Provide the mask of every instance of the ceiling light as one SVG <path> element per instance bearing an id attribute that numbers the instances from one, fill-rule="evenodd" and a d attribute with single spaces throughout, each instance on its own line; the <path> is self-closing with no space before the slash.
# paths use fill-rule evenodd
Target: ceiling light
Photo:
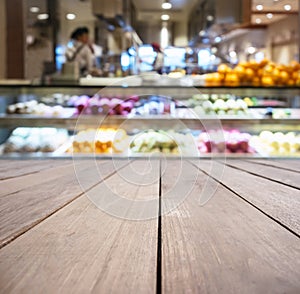
<path id="1" fill-rule="evenodd" d="M 286 4 L 288 5 L 284 5 L 284 9 L 287 11 L 290 11 L 292 7 L 290 6 L 292 5 Z"/>
<path id="2" fill-rule="evenodd" d="M 162 4 L 162 8 L 167 10 L 172 8 L 172 4 L 167 0 L 165 0 Z"/>
<path id="3" fill-rule="evenodd" d="M 66 13 L 66 19 L 70 20 L 74 20 L 76 17 L 76 15 L 72 13 L 68 13 L 67 15 Z"/>
<path id="4" fill-rule="evenodd" d="M 260 4 L 256 6 L 256 9 L 260 11 L 263 10 L 264 6 L 263 8 L 263 5 Z"/>
<path id="5" fill-rule="evenodd" d="M 165 14 L 161 15 L 161 20 L 162 20 L 166 21 L 170 19 L 170 16 L 168 14 Z"/>
<path id="6" fill-rule="evenodd" d="M 206 21 L 213 21 L 214 17 L 212 15 L 208 15 L 206 19 L 208 20 Z"/>
<path id="7" fill-rule="evenodd" d="M 49 14 L 45 13 L 41 14 L 38 14 L 37 17 L 39 20 L 45 20 L 49 18 Z"/>
<path id="8" fill-rule="evenodd" d="M 255 20 L 256 24 L 259 24 L 263 21 L 259 18 L 258 18 Z"/>
<path id="9" fill-rule="evenodd" d="M 215 54 L 218 50 L 216 47 L 212 47 L 211 49 L 211 53 Z"/>
<path id="10" fill-rule="evenodd" d="M 211 55 L 210 58 L 211 61 L 215 61 L 216 60 L 216 56 L 215 55 Z"/>
<path id="11" fill-rule="evenodd" d="M 40 8 L 38 7 L 32 6 L 34 7 L 30 7 L 29 11 L 30 9 L 30 12 L 34 13 L 38 13 L 40 10 Z"/>
<path id="12" fill-rule="evenodd" d="M 222 41 L 222 38 L 218 36 L 218 37 L 215 38 L 215 42 L 218 43 Z"/>
<path id="13" fill-rule="evenodd" d="M 265 16 L 269 19 L 272 19 L 273 18 L 273 14 L 271 13 L 269 13 Z"/>
<path id="14" fill-rule="evenodd" d="M 247 48 L 247 52 L 250 54 L 254 54 L 256 50 L 256 48 L 252 46 L 251 46 Z"/>
<path id="15" fill-rule="evenodd" d="M 231 58 L 235 58 L 237 55 L 238 54 L 234 51 L 230 51 L 229 54 L 229 55 Z"/>

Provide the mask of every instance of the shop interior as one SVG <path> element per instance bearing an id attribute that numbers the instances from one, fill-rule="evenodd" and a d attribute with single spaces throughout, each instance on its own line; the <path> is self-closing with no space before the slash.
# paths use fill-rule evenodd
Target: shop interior
<path id="1" fill-rule="evenodd" d="M 131 293 L 254 294 L 300 294 L 300 50 L 300 0 L 0 0 L 0 294 L 19 293 L 77 293 L 82 294 Z"/>
<path id="2" fill-rule="evenodd" d="M 74 155 L 109 157 L 143 156 L 150 154 L 174 156 L 201 157 L 227 156 L 232 157 L 298 157 L 300 152 L 299 120 L 300 116 L 299 3 L 295 0 L 232 0 L 230 7 L 221 0 L 184 0 L 162 1 L 116 0 L 112 1 L 82 0 L 71 1 L 27 0 L 18 5 L 16 1 L 2 1 L 0 64 L 1 129 L 0 134 L 1 153 L 3 157 L 26 156 L 42 156 L 65 157 Z M 72 32 L 81 27 L 88 28 L 88 43 L 93 55 L 93 67 L 83 72 L 78 61 L 68 59 L 67 52 L 75 47 Z M 160 55 L 164 59 L 158 68 L 156 63 Z M 55 135 L 57 143 L 49 139 L 50 134 Z"/>

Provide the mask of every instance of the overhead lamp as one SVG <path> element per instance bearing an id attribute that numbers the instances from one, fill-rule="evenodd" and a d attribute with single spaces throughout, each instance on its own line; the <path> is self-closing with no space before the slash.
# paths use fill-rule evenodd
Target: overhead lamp
<path id="1" fill-rule="evenodd" d="M 252 46 L 251 46 L 247 48 L 247 52 L 250 54 L 254 54 L 256 52 L 256 48 Z"/>
<path id="2" fill-rule="evenodd" d="M 214 17 L 212 15 L 208 15 L 206 19 L 208 20 L 206 21 L 213 21 Z"/>
<path id="3" fill-rule="evenodd" d="M 30 7 L 29 11 L 30 9 L 30 12 L 34 13 L 38 13 L 40 10 L 40 8 L 35 6 L 31 7 Z"/>
<path id="4" fill-rule="evenodd" d="M 283 6 L 285 7 L 283 8 L 287 11 L 290 11 L 292 7 L 290 6 L 292 5 L 287 4 Z"/>
<path id="5" fill-rule="evenodd" d="M 163 9 L 167 10 L 172 8 L 172 5 L 169 0 L 165 0 L 162 4 L 162 9 Z"/>
<path id="6" fill-rule="evenodd" d="M 45 13 L 41 14 L 38 14 L 37 17 L 39 20 L 47 20 L 49 18 L 49 14 Z"/>
<path id="7" fill-rule="evenodd" d="M 262 11 L 264 7 L 262 7 L 264 6 L 260 4 L 256 6 L 256 8 L 258 11 Z"/>
<path id="8" fill-rule="evenodd" d="M 269 13 L 265 16 L 269 19 L 272 19 L 273 18 L 273 14 L 271 13 Z"/>
<path id="9" fill-rule="evenodd" d="M 229 55 L 231 58 L 235 58 L 237 55 L 238 54 L 234 51 L 230 51 L 229 54 Z"/>
<path id="10" fill-rule="evenodd" d="M 255 20 L 256 24 L 261 24 L 262 20 L 259 18 L 258 18 Z"/>
<path id="11" fill-rule="evenodd" d="M 217 47 L 212 47 L 211 49 L 211 53 L 213 53 L 213 54 L 217 53 L 218 49 Z"/>
<path id="12" fill-rule="evenodd" d="M 223 39 L 219 36 L 218 35 L 215 39 L 216 44 L 217 43 L 220 43 L 222 40 Z"/>
<path id="13" fill-rule="evenodd" d="M 76 17 L 77 16 L 73 13 L 70 13 L 66 14 L 66 19 L 69 20 L 74 20 Z"/>
<path id="14" fill-rule="evenodd" d="M 168 14 L 164 14 L 162 15 L 161 16 L 161 20 L 166 21 L 170 19 L 170 16 Z"/>

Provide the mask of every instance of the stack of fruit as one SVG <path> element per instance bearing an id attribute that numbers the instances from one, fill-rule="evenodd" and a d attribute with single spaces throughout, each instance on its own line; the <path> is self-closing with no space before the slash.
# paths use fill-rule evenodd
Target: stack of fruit
<path id="1" fill-rule="evenodd" d="M 135 102 L 139 101 L 139 97 L 134 95 L 134 96 L 127 97 L 123 100 L 119 98 L 113 98 L 101 97 L 97 96 L 90 98 L 87 96 L 81 96 L 75 103 L 76 108 L 78 114 L 98 114 L 119 115 L 123 115 L 125 116 L 129 114 L 134 107 Z"/>
<path id="2" fill-rule="evenodd" d="M 273 133 L 269 131 L 263 131 L 257 136 L 252 136 L 250 141 L 250 145 L 264 155 L 281 155 L 288 156 L 292 155 L 295 156 L 299 156 L 300 148 L 300 135 L 295 135 L 297 134 L 293 132 L 285 133 L 279 132 Z"/>
<path id="3" fill-rule="evenodd" d="M 263 86 L 300 86 L 300 65 L 298 62 L 294 61 L 287 65 L 276 64 L 266 59 L 265 59 L 260 62 L 256 62 L 255 60 L 251 60 L 248 62 L 241 62 L 233 68 L 225 64 L 219 65 L 217 73 L 206 74 L 206 86 L 238 86 L 242 85 Z"/>
<path id="4" fill-rule="evenodd" d="M 35 100 L 31 100 L 31 101 L 17 103 L 15 104 L 9 105 L 6 110 L 7 114 L 29 114 L 47 116 L 72 116 L 74 112 L 74 109 L 67 108 L 63 108 L 61 105 L 51 106 L 46 105 L 43 103 L 39 103 Z"/>
<path id="5" fill-rule="evenodd" d="M 200 95 L 195 95 L 184 104 L 188 107 L 194 107 L 194 111 L 197 116 L 206 115 L 243 115 L 247 114 L 248 105 L 241 99 L 235 99 L 235 97 L 230 95 L 222 95 L 220 96 L 215 94 L 209 95 L 198 94 Z"/>
<path id="6" fill-rule="evenodd" d="M 25 128 L 21 127 L 15 129 L 12 134 L 9 138 L 4 145 L 3 153 L 19 152 L 21 153 L 42 152 L 53 152 L 56 150 L 69 139 L 67 130 L 62 129 L 48 128 Z"/>
<path id="7" fill-rule="evenodd" d="M 99 129 L 91 129 L 84 131 L 79 132 L 74 138 L 72 145 L 72 148 L 69 149 L 68 152 L 79 153 L 89 153 L 93 154 L 94 153 L 98 154 L 107 153 L 120 153 L 126 151 L 128 148 L 129 143 L 128 141 L 128 137 L 126 133 L 123 129 L 101 128 Z"/>
<path id="8" fill-rule="evenodd" d="M 148 131 L 137 134 L 133 139 L 130 145 L 131 151 L 134 153 L 162 153 L 172 155 L 187 155 L 191 156 L 199 154 L 198 153 L 193 136 L 189 133 L 185 134 L 178 133 L 174 131 L 165 131 L 161 130 L 157 131 L 152 130 L 148 130 Z"/>
<path id="9" fill-rule="evenodd" d="M 217 131 L 201 132 L 197 140 L 200 153 L 251 153 L 255 152 L 249 147 L 249 142 L 251 135 L 247 133 L 241 133 L 237 130 L 225 131 L 219 130 L 221 131 Z"/>

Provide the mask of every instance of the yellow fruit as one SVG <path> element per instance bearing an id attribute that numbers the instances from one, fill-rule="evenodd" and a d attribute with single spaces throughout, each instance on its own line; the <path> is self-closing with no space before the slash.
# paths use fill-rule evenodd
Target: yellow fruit
<path id="1" fill-rule="evenodd" d="M 277 68 L 276 67 L 272 73 L 272 77 L 275 82 L 279 81 L 280 79 L 280 75 L 281 73 L 279 69 Z"/>
<path id="2" fill-rule="evenodd" d="M 261 80 L 263 86 L 274 86 L 275 82 L 274 84 L 274 81 L 271 76 L 263 76 L 262 78 L 262 82 Z"/>
<path id="3" fill-rule="evenodd" d="M 289 78 L 289 74 L 285 71 L 281 71 L 280 74 L 280 81 L 282 84 L 286 84 L 288 82 Z"/>
<path id="4" fill-rule="evenodd" d="M 253 78 L 252 82 L 253 86 L 260 86 L 261 82 L 260 78 L 256 76 L 256 77 Z"/>
<path id="5" fill-rule="evenodd" d="M 256 70 L 259 68 L 259 63 L 258 63 L 254 60 L 250 60 L 248 63 L 248 65 L 251 69 Z"/>
<path id="6" fill-rule="evenodd" d="M 295 80 L 290 79 L 287 81 L 287 85 L 290 86 L 294 86 L 295 84 Z"/>
<path id="7" fill-rule="evenodd" d="M 225 85 L 232 86 L 238 86 L 239 84 L 239 79 L 237 75 L 238 74 L 232 73 L 228 73 L 227 75 L 226 73 L 225 81 Z"/>
<path id="8" fill-rule="evenodd" d="M 259 63 L 259 67 L 262 68 L 266 66 L 269 62 L 269 60 L 268 59 L 264 59 Z"/>
<path id="9" fill-rule="evenodd" d="M 220 64 L 218 67 L 218 71 L 217 69 L 218 73 L 220 73 L 225 74 L 231 71 L 231 69 L 228 65 L 224 64 Z"/>
<path id="10" fill-rule="evenodd" d="M 247 68 L 245 73 L 247 81 L 251 81 L 255 75 L 254 70 L 250 68 Z"/>
<path id="11" fill-rule="evenodd" d="M 233 72 L 236 73 L 239 78 L 242 79 L 245 77 L 245 68 L 243 66 L 239 65 L 238 65 L 234 68 Z"/>

